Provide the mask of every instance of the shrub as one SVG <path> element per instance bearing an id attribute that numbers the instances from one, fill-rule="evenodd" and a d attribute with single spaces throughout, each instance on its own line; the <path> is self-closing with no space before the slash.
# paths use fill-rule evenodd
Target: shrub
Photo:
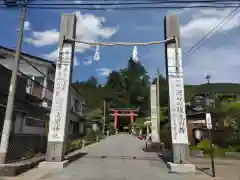
<path id="1" fill-rule="evenodd" d="M 189 149 L 194 151 L 195 150 L 202 150 L 197 146 L 190 146 Z"/>
<path id="2" fill-rule="evenodd" d="M 98 139 L 99 141 L 104 138 L 104 133 L 103 135 L 102 131 L 97 131 L 96 134 L 97 137 L 98 135 Z M 97 139 L 97 138 L 96 137 L 96 139 Z"/>
<path id="3" fill-rule="evenodd" d="M 34 157 L 35 153 L 33 149 L 30 149 L 24 153 L 23 158 L 24 160 L 25 158 L 28 159 Z"/>
<path id="4" fill-rule="evenodd" d="M 201 150 L 205 153 L 204 154 L 208 156 L 211 152 L 210 147 L 210 143 L 208 139 L 205 139 L 203 140 L 198 144 L 196 148 L 199 150 Z M 224 156 L 224 153 L 229 150 L 222 148 L 221 148 L 213 144 L 212 145 L 212 149 L 215 156 Z"/>
<path id="5" fill-rule="evenodd" d="M 75 149 L 81 148 L 82 144 L 82 139 L 74 139 L 76 140 L 69 141 L 67 144 L 67 152 L 71 151 Z"/>
<path id="6" fill-rule="evenodd" d="M 97 134 L 93 129 L 89 128 L 88 127 L 86 134 L 85 138 L 83 138 L 87 141 L 91 141 L 89 142 L 96 141 Z"/>
<path id="7" fill-rule="evenodd" d="M 108 126 L 109 134 L 111 135 L 115 134 L 115 129 L 113 123 L 110 123 Z"/>
<path id="8" fill-rule="evenodd" d="M 160 132 L 160 138 L 161 140 L 164 144 L 164 148 L 169 149 L 173 148 L 172 147 L 171 133 L 170 124 L 168 123 L 164 125 L 163 124 L 162 130 Z"/>
<path id="9" fill-rule="evenodd" d="M 210 143 L 208 139 L 204 139 L 196 146 L 201 150 L 202 150 L 207 153 L 211 152 L 210 151 Z M 213 148 L 214 150 L 214 147 Z"/>
<path id="10" fill-rule="evenodd" d="M 240 152 L 240 145 L 236 145 L 229 148 L 232 152 Z"/>

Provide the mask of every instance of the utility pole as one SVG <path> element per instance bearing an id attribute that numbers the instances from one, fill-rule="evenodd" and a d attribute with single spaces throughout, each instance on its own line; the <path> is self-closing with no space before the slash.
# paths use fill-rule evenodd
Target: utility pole
<path id="1" fill-rule="evenodd" d="M 7 104 L 2 134 L 0 146 L 0 164 L 2 164 L 6 163 L 6 157 L 8 149 L 9 141 L 9 137 L 11 132 L 12 120 L 13 109 L 15 97 L 16 87 L 17 78 L 17 74 L 19 67 L 20 55 L 22 43 L 23 33 L 24 29 L 24 25 L 26 10 L 27 0 L 25 0 L 25 1 L 22 7 L 21 6 L 20 24 L 19 32 L 18 36 L 16 49 L 15 56 L 15 63 L 13 68 L 12 69 L 12 74 L 9 89 Z M 6 6 L 7 4 L 9 2 L 6 2 Z"/>
<path id="2" fill-rule="evenodd" d="M 103 124 L 103 131 L 102 129 L 103 132 L 103 136 L 105 134 L 105 130 L 106 116 L 106 100 L 104 98 L 104 111 Z"/>
<path id="3" fill-rule="evenodd" d="M 212 137 L 212 130 L 211 132 L 212 128 L 211 127 L 207 127 L 208 131 L 209 139 L 210 157 L 211 162 L 212 176 L 214 177 L 216 176 L 215 169 L 214 155 L 214 151 L 212 145 L 213 142 Z M 209 107 L 210 109 L 210 98 L 209 96 L 210 92 L 207 92 L 205 96 L 206 100 L 205 98 L 206 104 L 206 118 L 208 113 L 208 115 L 210 120 L 208 121 L 211 121 L 211 114 Z M 210 83 L 211 75 L 209 74 L 207 75 L 206 75 L 205 79 L 207 80 L 207 84 L 210 85 Z M 207 117 L 206 120 L 207 122 Z M 211 123 L 213 122 L 209 122 Z"/>
<path id="4" fill-rule="evenodd" d="M 159 72 L 159 67 L 157 70 L 157 84 L 156 82 L 157 86 L 157 96 L 156 94 L 157 98 L 157 119 L 158 127 L 159 139 L 161 143 L 160 137 L 161 139 L 160 134 L 160 119 L 161 121 L 160 116 L 160 92 L 159 94 L 160 88 L 159 77 L 160 73 Z"/>
<path id="5" fill-rule="evenodd" d="M 211 75 L 209 74 L 207 75 L 206 75 L 205 79 L 207 80 L 207 84 L 210 84 Z"/>

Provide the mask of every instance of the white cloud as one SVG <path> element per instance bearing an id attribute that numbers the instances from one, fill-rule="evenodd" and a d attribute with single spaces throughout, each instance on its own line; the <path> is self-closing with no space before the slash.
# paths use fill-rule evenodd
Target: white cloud
<path id="1" fill-rule="evenodd" d="M 208 73 L 212 75 L 211 82 L 240 82 L 239 69 L 240 69 L 239 48 L 240 44 L 235 37 L 237 35 L 237 31 L 240 27 L 240 12 L 238 11 L 233 18 L 226 22 L 218 32 L 213 36 L 211 36 L 211 41 L 207 40 L 198 50 L 191 53 L 183 58 L 183 63 L 185 83 L 189 84 L 193 84 L 206 83 L 205 77 Z M 184 22 L 184 24 L 181 24 L 181 35 L 182 39 L 183 49 L 188 49 L 194 45 L 213 28 L 223 20 L 232 10 L 228 9 L 222 10 L 221 11 L 214 9 L 203 9 L 201 10 L 183 11 L 180 17 L 180 22 Z M 148 59 L 153 59 L 153 61 L 146 64 L 148 70 L 152 75 L 156 67 L 158 63 L 160 67 L 163 71 L 165 69 L 165 65 L 164 61 L 154 60 L 155 59 L 159 59 L 161 56 L 161 50 L 163 53 L 163 48 L 151 48 L 148 55 Z"/>
<path id="2" fill-rule="evenodd" d="M 209 32 L 227 16 L 233 10 L 231 9 L 220 10 L 212 9 L 204 9 L 195 14 L 192 14 L 191 19 L 188 23 L 181 25 L 181 34 L 182 38 L 186 41 L 190 41 L 198 39 L 205 35 Z M 224 25 L 217 31 L 220 32 L 225 32 L 238 27 L 240 26 L 240 12 L 235 13 L 237 14 L 228 22 L 222 24 Z"/>
<path id="3" fill-rule="evenodd" d="M 31 30 L 31 25 L 29 21 L 25 21 L 24 24 L 24 30 L 26 31 Z"/>
<path id="4" fill-rule="evenodd" d="M 28 31 L 31 30 L 31 23 L 28 21 L 24 21 L 24 31 Z M 15 29 L 18 31 L 19 31 L 19 28 Z"/>
<path id="5" fill-rule="evenodd" d="M 100 17 L 90 14 L 83 14 L 79 11 L 75 13 L 77 18 L 77 23 L 76 38 L 82 41 L 97 41 L 102 38 L 107 39 L 114 35 L 117 32 L 118 28 L 105 27 L 104 24 L 106 20 L 104 17 Z M 56 44 L 58 41 L 59 37 L 59 33 L 57 30 L 53 29 L 52 30 L 48 30 L 41 32 L 33 32 L 32 37 L 28 38 L 25 39 L 25 41 L 39 47 L 39 46 L 52 45 Z M 76 52 L 85 52 L 88 48 L 89 50 L 90 46 L 86 44 L 77 43 L 75 49 Z"/>
<path id="6" fill-rule="evenodd" d="M 93 60 L 93 57 L 91 56 L 87 56 L 89 57 L 84 58 L 84 62 L 83 63 L 88 66 L 88 65 L 92 64 Z"/>
<path id="7" fill-rule="evenodd" d="M 80 4 L 84 1 L 77 0 L 75 1 L 73 1 L 75 2 L 73 3 Z"/>
<path id="8" fill-rule="evenodd" d="M 75 67 L 80 65 L 80 63 L 77 58 L 78 57 L 74 56 L 73 66 Z"/>
<path id="9" fill-rule="evenodd" d="M 185 77 L 187 83 L 195 84 L 207 82 L 204 79 L 207 74 L 211 74 L 212 76 L 212 81 L 217 82 L 235 82 L 240 80 L 239 73 L 240 66 L 239 55 L 239 48 L 235 47 L 222 47 L 214 49 L 204 48 L 200 51 L 194 54 L 188 62 L 184 67 L 184 71 Z"/>
<path id="10" fill-rule="evenodd" d="M 76 14 L 77 20 L 76 39 L 78 39 L 82 41 L 87 41 L 91 42 L 98 41 L 101 39 L 107 39 L 111 37 L 117 32 L 118 28 L 119 27 L 105 27 L 104 24 L 106 20 L 104 17 L 100 17 L 90 14 L 84 14 L 78 11 L 74 14 Z M 47 30 L 42 32 L 38 32 L 36 31 L 32 33 L 32 37 L 25 38 L 25 42 L 32 44 L 37 47 L 40 47 L 48 45 L 55 45 L 58 43 L 59 37 L 59 33 L 60 32 L 55 29 L 51 29 L 53 30 Z M 86 44 L 78 43 L 76 43 L 75 48 L 75 52 L 78 52 L 82 53 L 91 48 L 91 46 Z M 44 55 L 45 57 L 53 60 L 57 59 L 58 54 L 58 50 L 56 50 L 52 52 Z"/>
<path id="11" fill-rule="evenodd" d="M 106 68 L 100 68 L 95 70 L 99 73 L 100 76 L 108 76 L 111 72 L 113 70 Z"/>
<path id="12" fill-rule="evenodd" d="M 57 57 L 58 59 L 59 53 L 59 49 L 56 49 L 56 50 L 48 54 L 45 54 L 44 57 L 50 60 L 55 61 L 56 61 Z"/>
<path id="13" fill-rule="evenodd" d="M 36 32 L 36 31 L 32 33 L 32 37 L 29 38 L 25 38 L 25 42 L 32 44 L 35 46 L 40 47 L 47 45 L 51 45 L 57 43 L 59 38 L 59 32 L 57 30 L 53 29 L 52 30 L 48 30 L 41 32 Z"/>
<path id="14" fill-rule="evenodd" d="M 186 82 L 192 84 L 205 83 L 205 77 L 208 73 L 212 75 L 212 81 L 217 82 L 235 82 L 240 79 L 237 72 L 240 67 L 237 45 L 234 36 L 231 36 L 234 29 L 239 28 L 240 26 L 240 13 L 238 10 L 235 14 L 225 21 L 219 29 L 218 28 L 215 34 L 220 33 L 228 33 L 228 40 L 225 44 L 219 44 L 216 42 L 220 41 L 214 37 L 216 36 L 210 36 L 214 41 L 209 42 L 208 47 L 204 47 L 203 44 L 200 49 L 192 54 L 190 51 L 190 56 L 183 57 L 183 61 L 185 62 L 184 69 Z M 231 13 L 232 9 L 219 10 L 213 9 L 203 9 L 199 11 L 187 15 L 192 18 L 185 24 L 181 25 L 181 36 L 183 39 L 183 45 L 191 47 L 209 32 L 225 18 Z M 226 36 L 221 36 L 221 38 L 226 38 Z M 228 41 L 233 41 L 232 43 Z"/>
<path id="15" fill-rule="evenodd" d="M 104 17 L 100 17 L 90 14 L 82 14 L 80 11 L 76 12 L 77 21 L 77 25 L 76 38 L 81 40 L 82 41 L 97 41 L 100 39 L 107 39 L 114 35 L 117 32 L 118 28 L 104 27 L 104 24 L 106 20 Z M 91 47 L 89 45 L 85 44 L 77 43 L 75 49 L 76 47 L 75 51 L 78 52 L 84 52 Z"/>

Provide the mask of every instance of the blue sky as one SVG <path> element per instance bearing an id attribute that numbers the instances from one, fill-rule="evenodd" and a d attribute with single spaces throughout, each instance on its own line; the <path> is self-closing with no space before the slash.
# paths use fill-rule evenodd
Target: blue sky
<path id="1" fill-rule="evenodd" d="M 86 41 L 104 41 L 102 42 L 131 41 L 146 42 L 150 41 L 163 40 L 163 20 L 165 15 L 170 12 L 175 13 L 180 16 L 182 53 L 186 52 L 193 45 L 219 23 L 225 17 L 233 10 L 229 9 L 205 9 L 160 10 L 114 11 L 84 11 L 50 10 L 28 9 L 25 23 L 24 42 L 22 48 L 23 52 L 45 58 L 49 60 L 55 60 L 57 56 L 56 52 L 58 40 L 61 13 L 66 12 L 75 12 L 78 18 L 77 27 L 77 38 Z M 237 11 L 232 19 L 227 22 L 197 50 L 183 57 L 183 62 L 185 78 L 185 83 L 192 84 L 205 83 L 204 77 L 208 74 L 212 74 L 212 82 L 236 82 L 240 81 L 240 58 L 239 54 L 240 44 L 239 38 L 240 26 L 240 11 Z M 132 54 L 133 47 L 100 47 L 100 61 L 96 62 L 91 60 L 94 54 L 95 48 L 81 45 L 76 45 L 75 62 L 73 76 L 73 80 L 84 80 L 93 75 L 97 77 L 100 82 L 104 82 L 109 71 L 126 67 L 127 61 Z M 0 19 L 1 23 L 0 34 L 0 45 L 12 48 L 16 48 L 17 29 L 19 25 L 19 10 L 0 9 Z M 140 62 L 144 65 L 150 76 L 155 74 L 156 69 L 159 67 L 162 73 L 165 73 L 165 69 L 163 45 L 155 45 L 144 47 L 138 47 Z"/>

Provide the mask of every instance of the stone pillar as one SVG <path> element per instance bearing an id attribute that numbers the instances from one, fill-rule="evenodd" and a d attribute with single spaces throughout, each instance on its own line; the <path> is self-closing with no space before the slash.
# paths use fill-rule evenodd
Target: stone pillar
<path id="1" fill-rule="evenodd" d="M 160 128 L 159 125 L 157 115 L 158 111 L 157 110 L 157 98 L 156 85 L 154 84 L 152 84 L 150 88 L 150 97 L 151 103 L 150 101 L 151 113 L 151 128 L 152 142 L 155 143 L 160 143 L 159 128 Z"/>
<path id="2" fill-rule="evenodd" d="M 171 131 L 173 147 L 173 160 L 174 164 L 170 164 L 172 171 L 185 172 L 195 171 L 195 166 L 188 164 L 189 157 L 188 142 L 188 137 L 186 117 L 185 106 L 184 91 L 183 72 L 181 55 L 180 36 L 180 29 L 178 17 L 176 15 L 170 14 L 165 17 L 164 23 L 164 27 L 165 39 L 173 38 L 174 36 L 175 40 L 173 41 L 169 41 L 165 43 L 166 70 L 168 79 L 169 89 L 169 117 L 171 124 Z"/>
<path id="3" fill-rule="evenodd" d="M 118 115 L 116 111 L 114 114 L 114 127 L 116 131 L 117 129 L 118 119 Z"/>
<path id="4" fill-rule="evenodd" d="M 59 43 L 60 55 L 58 61 L 57 59 L 55 77 L 53 98 L 51 111 L 50 118 L 48 140 L 46 158 L 46 162 L 58 162 L 60 163 L 64 161 L 64 156 L 65 144 L 67 129 L 67 120 L 69 97 L 69 92 L 71 81 L 74 52 L 74 42 L 64 41 L 69 38 L 75 38 L 76 30 L 76 16 L 73 14 L 63 14 L 61 19 L 60 38 Z"/>
<path id="5" fill-rule="evenodd" d="M 131 111 L 130 118 L 130 119 L 132 125 L 134 120 L 134 115 Z"/>

